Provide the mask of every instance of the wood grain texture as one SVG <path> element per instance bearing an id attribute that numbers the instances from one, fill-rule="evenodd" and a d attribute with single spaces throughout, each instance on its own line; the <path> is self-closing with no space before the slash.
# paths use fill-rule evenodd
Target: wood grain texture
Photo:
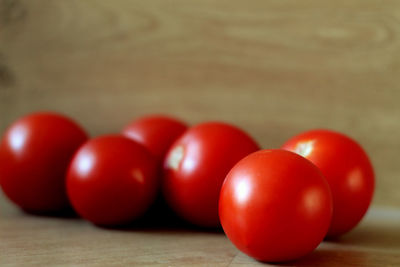
<path id="1" fill-rule="evenodd" d="M 157 227 L 137 227 L 127 230 L 114 230 L 99 228 L 77 218 L 42 217 L 25 214 L 7 202 L 0 193 L 0 266 L 152 266 L 156 265 L 173 266 L 262 266 L 262 264 L 240 252 L 233 246 L 222 232 L 208 232 L 184 228 L 170 228 L 162 227 L 162 223 Z M 374 207 L 358 227 L 350 233 L 335 241 L 325 241 L 311 254 L 297 261 L 275 266 L 400 266 L 400 210 L 378 208 Z"/>
<path id="2" fill-rule="evenodd" d="M 0 130 L 21 115 L 34 110 L 56 110 L 77 118 L 93 135 L 117 131 L 132 118 L 147 113 L 167 112 L 193 123 L 211 119 L 228 121 L 243 127 L 266 148 L 278 147 L 289 137 L 303 130 L 319 127 L 330 128 L 345 132 L 360 142 L 371 156 L 377 175 L 377 190 L 374 202 L 379 205 L 399 206 L 400 196 L 397 192 L 400 186 L 398 156 L 400 149 L 400 109 L 398 105 L 400 98 L 400 2 L 395 0 L 382 2 L 378 0 L 322 1 L 313 0 L 303 1 L 280 0 L 276 1 L 211 1 L 160 0 L 154 1 L 95 0 L 47 1 L 0 0 Z"/>

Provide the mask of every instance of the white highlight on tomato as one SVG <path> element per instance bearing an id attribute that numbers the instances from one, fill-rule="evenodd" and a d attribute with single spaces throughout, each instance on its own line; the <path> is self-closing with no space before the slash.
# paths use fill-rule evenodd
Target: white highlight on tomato
<path id="1" fill-rule="evenodd" d="M 181 146 L 176 146 L 171 152 L 167 160 L 167 166 L 172 169 L 177 170 L 179 169 L 180 162 L 181 162 L 184 156 L 184 150 L 183 146 L 179 145 Z"/>
<path id="2" fill-rule="evenodd" d="M 247 179 L 240 179 L 234 187 L 235 193 L 234 191 L 235 197 L 239 203 L 245 203 L 247 200 L 250 194 L 251 190 L 251 186 Z"/>
<path id="3" fill-rule="evenodd" d="M 10 135 L 10 145 L 13 151 L 17 152 L 20 150 L 21 150 L 25 143 L 27 138 L 27 129 L 25 126 L 21 125 L 14 127 L 11 131 L 9 137 Z"/>
<path id="4" fill-rule="evenodd" d="M 95 161 L 95 159 L 92 153 L 85 151 L 83 151 L 79 153 L 78 158 L 78 164 L 77 169 L 80 175 L 84 176 L 88 174 L 92 167 Z"/>
<path id="5" fill-rule="evenodd" d="M 314 145 L 315 141 L 313 140 L 309 140 L 311 141 L 306 141 L 298 143 L 294 150 L 294 152 L 304 157 L 306 157 L 309 155 L 310 155 L 314 148 Z"/>

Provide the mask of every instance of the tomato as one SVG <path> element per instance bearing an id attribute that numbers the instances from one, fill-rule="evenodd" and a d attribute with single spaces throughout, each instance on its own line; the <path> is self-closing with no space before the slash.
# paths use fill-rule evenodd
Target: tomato
<path id="1" fill-rule="evenodd" d="M 90 221 L 95 224 L 107 226 L 120 225 L 130 222 L 144 213 L 154 200 L 158 187 L 156 160 L 146 148 L 130 139 L 120 135 L 107 135 L 95 138 L 85 143 L 77 152 L 71 162 L 67 177 L 67 191 L 71 202 L 76 211 L 85 219 Z"/>
<path id="2" fill-rule="evenodd" d="M 9 199 L 26 211 L 38 213 L 58 211 L 68 207 L 69 203 L 65 190 L 65 176 L 70 160 L 75 152 L 82 143 L 86 141 L 87 137 L 86 133 L 74 122 L 70 119 L 62 115 L 48 112 L 42 112 L 40 113 L 33 113 L 22 118 L 13 123 L 6 131 L 1 141 L 0 148 L 0 183 L 4 192 Z"/>
<path id="3" fill-rule="evenodd" d="M 322 172 L 326 178 L 330 187 L 333 198 L 333 219 L 327 236 L 336 236 L 341 235 L 349 231 L 358 224 L 366 212 L 371 202 L 374 190 L 374 172 L 370 161 L 367 155 L 360 145 L 350 138 L 340 133 L 328 130 L 313 130 L 298 135 L 292 138 L 285 143 L 282 148 L 295 152 L 305 157 L 314 163 Z"/>
<path id="4" fill-rule="evenodd" d="M 293 260 L 310 253 L 323 239 L 329 227 L 332 214 L 332 201 L 329 186 L 318 168 L 309 161 L 294 153 L 283 150 L 262 150 L 249 155 L 237 163 L 228 174 L 221 190 L 219 205 L 219 213 L 222 226 L 227 236 L 238 249 L 260 261 L 275 262 Z"/>
<path id="5" fill-rule="evenodd" d="M 218 206 L 219 192 L 224 179 L 226 175 L 234 164 L 247 155 L 259 149 L 258 145 L 253 140 L 253 139 L 240 129 L 225 123 L 215 122 L 207 122 L 195 126 L 186 131 L 172 146 L 167 155 L 164 165 L 164 170 L 163 189 L 165 197 L 170 206 L 179 216 L 196 225 L 208 227 L 219 227 Z"/>
<path id="6" fill-rule="evenodd" d="M 170 117 L 158 115 L 149 116 L 143 117 L 133 121 L 124 128 L 122 133 L 126 136 L 134 140 L 143 145 L 158 158 L 161 163 L 169 148 L 172 144 L 188 127 L 182 122 L 176 119 Z"/>
<path id="7" fill-rule="evenodd" d="M 183 122 L 171 117 L 163 115 L 148 115 L 134 120 L 124 127 L 122 134 L 143 145 L 157 158 L 159 166 L 159 171 L 161 171 L 163 161 L 168 150 L 174 141 L 186 131 L 187 125 Z M 166 217 L 170 218 L 175 216 L 172 212 L 161 195 L 158 195 L 156 200 L 149 212 L 148 216 L 158 217 Z M 163 173 L 159 173 L 160 179 Z"/>

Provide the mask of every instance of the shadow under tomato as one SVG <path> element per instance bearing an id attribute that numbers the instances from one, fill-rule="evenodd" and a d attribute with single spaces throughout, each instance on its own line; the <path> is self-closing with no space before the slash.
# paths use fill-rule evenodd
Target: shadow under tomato
<path id="1" fill-rule="evenodd" d="M 109 226 L 99 225 L 95 225 L 99 227 L 110 230 L 128 231 L 171 232 L 169 231 L 190 232 L 196 232 L 219 233 L 223 234 L 223 231 L 221 227 L 210 228 L 200 227 L 187 222 L 175 214 L 173 210 L 166 204 L 164 200 L 160 196 L 155 202 L 149 209 L 146 213 L 129 224 Z"/>
<path id="2" fill-rule="evenodd" d="M 273 264 L 279 266 L 365 266 L 368 262 L 368 253 L 366 252 L 355 251 L 339 250 L 334 249 L 330 248 L 320 248 L 322 249 L 317 249 L 310 254 L 298 260 L 284 263 Z"/>
<path id="3" fill-rule="evenodd" d="M 25 209 L 21 209 L 22 212 L 26 214 L 28 214 L 32 216 L 45 217 L 54 218 L 73 219 L 78 219 L 81 217 L 71 208 L 65 208 L 65 209 L 57 211 L 36 211 Z"/>

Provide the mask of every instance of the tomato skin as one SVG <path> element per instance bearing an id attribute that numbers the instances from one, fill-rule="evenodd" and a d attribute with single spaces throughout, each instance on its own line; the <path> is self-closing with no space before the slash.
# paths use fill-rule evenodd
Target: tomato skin
<path id="1" fill-rule="evenodd" d="M 122 132 L 124 136 L 131 138 L 144 146 L 158 158 L 161 163 L 171 145 L 187 128 L 186 124 L 174 118 L 161 115 L 151 115 L 149 116 L 145 116 L 133 121 L 126 126 L 124 128 Z"/>
<path id="2" fill-rule="evenodd" d="M 225 123 L 217 122 L 206 122 L 195 126 L 186 131 L 171 147 L 165 159 L 164 166 L 163 193 L 166 199 L 171 208 L 181 217 L 196 225 L 206 227 L 216 227 L 220 226 L 218 214 L 218 202 L 220 189 L 226 175 L 234 164 L 247 155 L 259 149 L 259 147 L 252 138 L 238 128 Z"/>
<path id="3" fill-rule="evenodd" d="M 273 262 L 287 261 L 297 259 L 311 252 L 323 239 L 329 227 L 332 213 L 332 200 L 328 184 L 317 167 L 307 160 L 291 152 L 283 150 L 262 150 L 249 155 L 237 163 L 231 170 L 227 176 L 221 190 L 219 205 L 219 213 L 223 229 L 230 240 L 242 251 L 260 261 Z"/>
<path id="4" fill-rule="evenodd" d="M 71 162 L 67 177 L 67 191 L 71 202 L 76 211 L 85 219 L 97 225 L 110 226 L 126 224 L 143 214 L 152 203 L 158 190 L 157 167 L 156 160 L 146 148 L 130 139 L 120 135 L 105 135 L 90 140 L 83 145 L 77 152 Z"/>
<path id="5" fill-rule="evenodd" d="M 281 148 L 301 154 L 314 163 L 319 168 L 326 178 L 331 190 L 333 198 L 333 219 L 327 236 L 333 237 L 341 235 L 349 231 L 358 224 L 365 214 L 371 202 L 373 196 L 375 181 L 373 168 L 368 156 L 360 145 L 350 138 L 340 133 L 328 130 L 312 130 L 293 137 L 284 144 Z"/>
<path id="6" fill-rule="evenodd" d="M 69 162 L 75 152 L 81 144 L 87 140 L 87 135 L 77 124 L 70 119 L 60 114 L 49 112 L 37 112 L 25 116 L 14 122 L 6 131 L 1 141 L 0 148 L 0 184 L 6 196 L 13 202 L 28 212 L 39 213 L 43 213 L 59 211 L 69 207 L 69 203 L 65 190 L 65 177 Z"/>

